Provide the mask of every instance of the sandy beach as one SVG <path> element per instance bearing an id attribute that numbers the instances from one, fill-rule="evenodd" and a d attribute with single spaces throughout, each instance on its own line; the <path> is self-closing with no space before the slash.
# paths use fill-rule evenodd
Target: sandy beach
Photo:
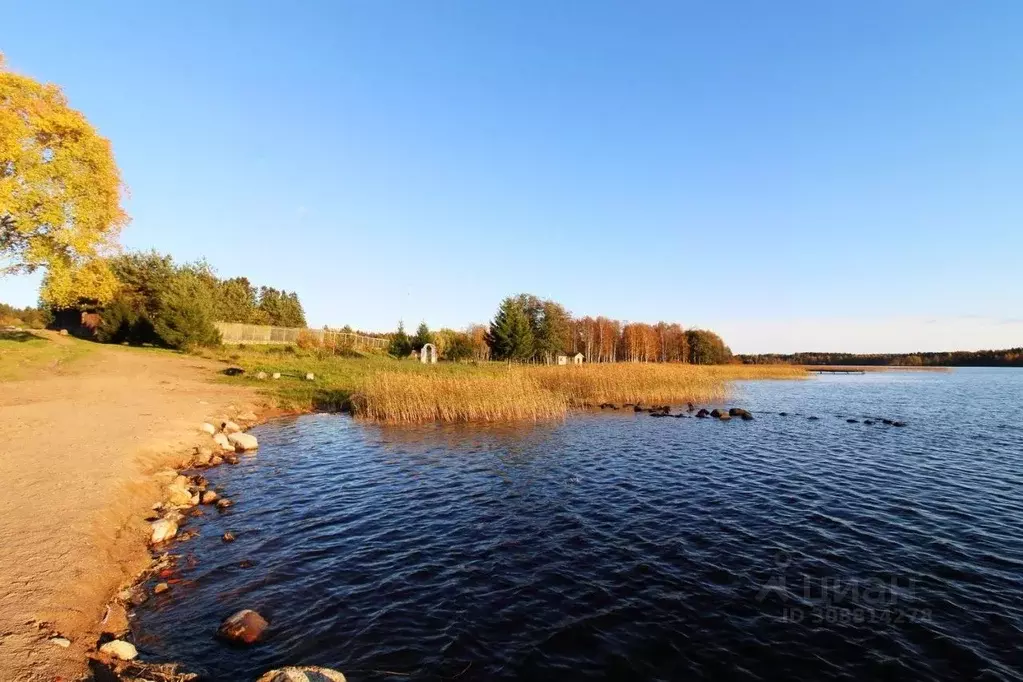
<path id="1" fill-rule="evenodd" d="M 75 680 L 86 671 L 86 653 L 95 643 L 107 601 L 149 563 L 147 511 L 161 496 L 150 474 L 160 468 L 186 462 L 194 444 L 209 442 L 197 429 L 200 422 L 259 408 L 260 400 L 249 390 L 214 382 L 219 365 L 198 358 L 166 352 L 97 345 L 71 364 L 33 367 L 29 377 L 0 383 L 0 508 L 0 666 L 3 680 Z M 43 332 L 53 343 L 84 343 Z M 56 634 L 71 641 L 67 649 L 49 641 Z"/>

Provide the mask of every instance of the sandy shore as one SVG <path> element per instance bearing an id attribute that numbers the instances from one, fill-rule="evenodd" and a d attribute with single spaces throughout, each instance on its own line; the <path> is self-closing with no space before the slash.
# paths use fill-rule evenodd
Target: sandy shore
<path id="1" fill-rule="evenodd" d="M 212 382 L 219 365 L 192 357 L 117 347 L 99 347 L 61 373 L 42 367 L 32 379 L 0 383 L 0 674 L 2 680 L 76 680 L 86 672 L 86 652 L 96 641 L 105 605 L 116 591 L 150 563 L 147 545 L 149 526 L 143 519 L 162 493 L 149 475 L 158 468 L 186 462 L 193 445 L 210 441 L 197 431 L 198 424 L 242 411 L 259 410 L 261 401 L 252 391 Z M 72 641 L 65 649 L 48 641 L 53 632 Z M 52 336 L 54 343 L 68 342 Z"/>

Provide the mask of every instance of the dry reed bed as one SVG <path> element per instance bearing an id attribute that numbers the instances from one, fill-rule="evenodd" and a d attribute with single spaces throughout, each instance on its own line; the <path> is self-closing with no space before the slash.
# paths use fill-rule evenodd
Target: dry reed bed
<path id="1" fill-rule="evenodd" d="M 797 378 L 807 376 L 803 370 L 789 366 L 700 366 L 672 364 L 620 363 L 616 364 L 577 366 L 511 366 L 487 373 L 454 375 L 430 372 L 381 371 L 365 378 L 351 400 L 353 412 L 361 418 L 390 423 L 460 422 L 488 422 L 518 420 L 536 420 L 563 417 L 569 406 L 593 406 L 605 403 L 683 404 L 687 402 L 706 403 L 721 401 L 727 396 L 727 383 L 732 380 Z"/>

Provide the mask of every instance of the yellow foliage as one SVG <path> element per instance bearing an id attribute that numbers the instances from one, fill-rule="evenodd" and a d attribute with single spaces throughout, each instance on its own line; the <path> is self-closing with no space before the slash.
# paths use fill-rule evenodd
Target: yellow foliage
<path id="1" fill-rule="evenodd" d="M 113 299 L 119 287 L 119 282 L 109 267 L 106 259 L 94 258 L 83 261 L 80 265 L 70 264 L 62 260 L 55 261 L 48 269 L 42 283 L 40 295 L 44 302 L 57 308 L 73 307 L 79 303 L 80 299 L 91 299 L 103 305 Z"/>
<path id="2" fill-rule="evenodd" d="M 43 266 L 67 272 L 54 272 L 53 285 L 57 292 L 87 260 L 100 255 L 113 244 L 127 217 L 121 206 L 123 187 L 109 141 L 101 137 L 81 113 L 69 107 L 63 92 L 55 85 L 42 83 L 6 70 L 0 54 L 0 256 L 12 263 L 5 271 L 30 271 Z M 83 297 L 96 298 L 92 292 L 82 292 Z"/>

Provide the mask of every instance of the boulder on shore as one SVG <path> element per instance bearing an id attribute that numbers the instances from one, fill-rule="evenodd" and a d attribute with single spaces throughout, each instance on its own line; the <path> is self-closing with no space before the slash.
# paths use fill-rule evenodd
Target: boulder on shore
<path id="1" fill-rule="evenodd" d="M 249 434 L 239 432 L 237 433 L 231 433 L 228 437 L 229 442 L 237 452 L 250 451 L 258 448 L 258 442 L 256 438 Z"/>
<path id="2" fill-rule="evenodd" d="M 202 423 L 199 428 L 200 431 L 208 434 L 213 435 L 216 431 L 215 427 L 209 423 Z"/>
<path id="3" fill-rule="evenodd" d="M 209 448 L 201 447 L 195 449 L 195 452 L 193 460 L 194 466 L 201 467 L 209 466 L 213 457 L 212 450 Z"/>
<path id="4" fill-rule="evenodd" d="M 346 682 L 345 676 L 340 672 L 326 668 L 301 666 L 303 667 L 288 667 L 269 671 L 260 677 L 256 682 Z"/>
<path id="5" fill-rule="evenodd" d="M 257 421 L 258 417 L 254 412 L 250 411 L 238 415 L 237 419 L 248 422 L 252 422 Z"/>
<path id="6" fill-rule="evenodd" d="M 165 518 L 157 521 L 151 525 L 152 531 L 151 540 L 152 544 L 157 544 L 171 539 L 176 536 L 178 529 L 177 522 L 172 519 Z"/>
<path id="7" fill-rule="evenodd" d="M 167 502 L 173 506 L 188 506 L 192 505 L 192 500 L 193 496 L 186 485 L 176 482 L 169 485 L 166 489 L 166 494 Z"/>
<path id="8" fill-rule="evenodd" d="M 249 609 L 245 609 L 234 614 L 225 620 L 218 629 L 217 634 L 218 638 L 237 644 L 252 644 L 260 640 L 269 624 L 259 613 Z"/>
<path id="9" fill-rule="evenodd" d="M 137 649 L 130 643 L 123 640 L 113 640 L 102 645 L 99 650 L 102 653 L 117 659 L 127 661 L 135 659 L 138 655 Z"/>
<path id="10" fill-rule="evenodd" d="M 218 431 L 213 437 L 214 442 L 224 451 L 234 451 L 234 446 L 229 442 L 228 435 Z"/>
<path id="11" fill-rule="evenodd" d="M 233 421 L 228 420 L 221 423 L 221 429 L 226 434 L 236 433 L 241 431 L 241 427 Z"/>

